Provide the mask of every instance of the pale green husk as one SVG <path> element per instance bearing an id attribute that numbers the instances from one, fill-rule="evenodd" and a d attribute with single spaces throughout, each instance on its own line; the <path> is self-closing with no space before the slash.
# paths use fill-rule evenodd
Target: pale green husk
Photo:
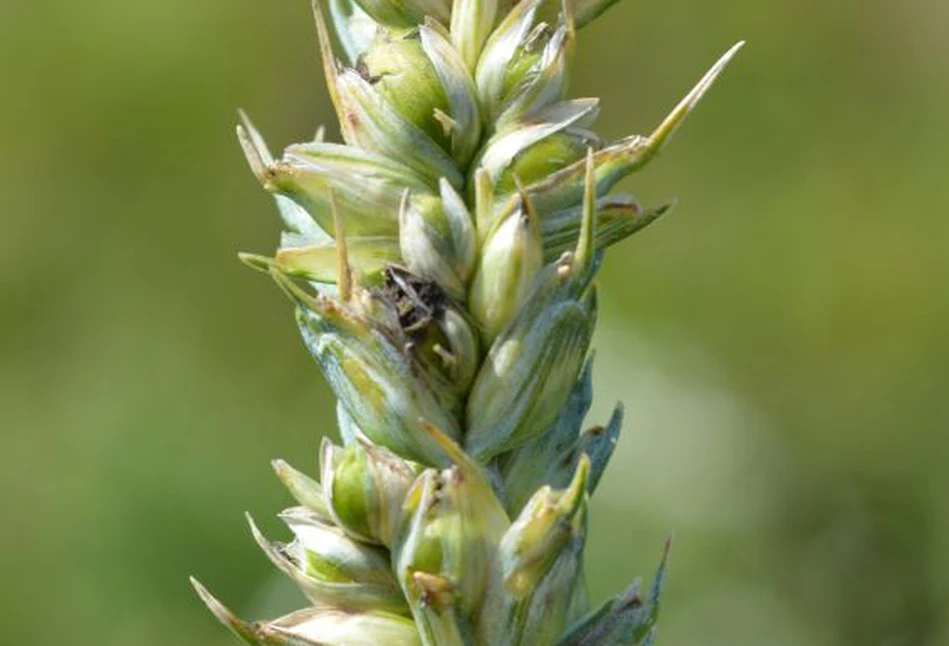
<path id="1" fill-rule="evenodd" d="M 250 520 L 252 534 L 270 560 L 299 586 L 310 606 L 277 620 L 249 623 L 238 618 L 195 581 L 195 588 L 217 618 L 249 644 L 311 646 L 640 646 L 653 643 L 669 545 L 649 589 L 642 594 L 638 583 L 594 610 L 587 596 L 583 564 L 589 502 L 618 441 L 623 412 L 621 404 L 606 425 L 583 429 L 592 396 L 590 344 L 597 313 L 596 275 L 607 247 L 646 227 L 672 206 L 642 207 L 633 197 L 607 194 L 620 179 L 640 169 L 658 154 L 741 46 L 730 49 L 653 133 L 604 144 L 591 130 L 599 109 L 597 99 L 567 99 L 568 70 L 578 31 L 616 0 L 453 0 L 328 0 L 327 6 L 314 5 L 324 70 L 345 143 L 315 141 L 291 146 L 276 160 L 245 114 L 237 133 L 255 176 L 275 197 L 286 229 L 274 257 L 241 255 L 248 264 L 271 275 L 292 301 L 303 340 L 338 398 L 340 445 L 324 440 L 318 481 L 277 460 L 273 468 L 298 504 L 280 514 L 293 540 L 271 543 Z M 348 62 L 334 54 L 326 11 Z"/>

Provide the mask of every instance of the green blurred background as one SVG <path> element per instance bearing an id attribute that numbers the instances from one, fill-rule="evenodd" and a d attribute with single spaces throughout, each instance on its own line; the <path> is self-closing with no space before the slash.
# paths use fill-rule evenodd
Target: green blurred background
<path id="1" fill-rule="evenodd" d="M 597 599 L 653 568 L 666 530 L 678 535 L 661 639 L 666 645 L 949 645 L 949 367 L 949 4 L 944 0 L 628 1 L 581 34 L 574 93 L 604 97 L 600 133 L 612 137 L 649 130 L 729 44 L 747 38 L 749 45 L 659 162 L 624 185 L 648 202 L 679 196 L 679 210 L 611 255 L 603 275 L 594 421 L 603 421 L 617 398 L 628 403 L 626 435 L 594 506 L 589 570 Z M 335 426 L 329 393 L 296 336 L 289 306 L 274 287 L 236 262 L 236 250 L 269 251 L 279 230 L 270 200 L 246 170 L 233 134 L 236 106 L 248 108 L 275 148 L 309 137 L 318 124 L 333 122 L 318 64 L 307 3 L 257 0 L 53 0 L 33 4 L 6 0 L 0 8 L 0 435 L 0 574 L 0 644 L 221 645 L 237 643 L 208 617 L 186 583 L 193 572 L 243 614 L 262 615 L 294 605 L 295 598 L 252 543 L 241 515 L 246 508 L 273 531 L 272 514 L 289 502 L 268 469 L 268 459 L 280 455 L 312 471 L 318 438 Z"/>

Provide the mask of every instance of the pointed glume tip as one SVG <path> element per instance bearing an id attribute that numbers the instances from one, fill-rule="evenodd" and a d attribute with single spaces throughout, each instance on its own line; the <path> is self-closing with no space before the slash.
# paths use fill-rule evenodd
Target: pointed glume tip
<path id="1" fill-rule="evenodd" d="M 208 589 L 204 586 L 192 575 L 189 579 L 190 583 L 202 601 L 221 622 L 226 624 L 230 624 L 236 619 L 232 612 L 211 594 Z"/>
<path id="2" fill-rule="evenodd" d="M 655 155 L 667 143 L 711 87 L 740 49 L 745 45 L 745 41 L 740 41 L 726 52 L 709 70 L 693 88 L 679 103 L 652 134 L 648 138 L 648 149 Z"/>
<path id="3" fill-rule="evenodd" d="M 266 538 L 261 531 L 249 511 L 245 511 L 244 514 L 255 540 L 266 543 L 269 547 L 270 542 Z"/>
<path id="4" fill-rule="evenodd" d="M 690 110 L 708 89 L 734 57 L 744 46 L 746 41 L 739 41 L 723 55 L 707 73 L 693 91 L 694 99 L 690 106 Z"/>

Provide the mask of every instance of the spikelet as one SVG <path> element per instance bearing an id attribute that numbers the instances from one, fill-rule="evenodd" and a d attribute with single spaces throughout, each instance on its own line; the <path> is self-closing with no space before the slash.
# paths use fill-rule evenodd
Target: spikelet
<path id="1" fill-rule="evenodd" d="M 295 582 L 312 605 L 274 621 L 250 623 L 238 618 L 194 580 L 195 589 L 217 618 L 248 644 L 308 646 L 638 646 L 653 643 L 669 548 L 647 593 L 637 583 L 596 609 L 590 608 L 582 569 L 589 502 L 618 441 L 623 415 L 621 404 L 605 426 L 583 427 L 592 397 L 591 341 L 597 313 L 596 275 L 607 248 L 638 232 L 670 210 L 672 203 L 645 208 L 634 197 L 610 194 L 616 183 L 656 158 L 741 46 L 727 52 L 651 134 L 606 143 L 591 130 L 599 110 L 598 100 L 568 97 L 568 72 L 579 29 L 606 11 L 617 0 L 328 0 L 313 6 L 326 83 L 341 126 L 343 143 L 315 141 L 290 146 L 277 159 L 243 113 L 237 134 L 256 179 L 274 196 L 286 230 L 273 257 L 241 254 L 242 261 L 272 277 L 293 303 L 304 343 L 335 392 L 341 443 L 323 441 L 319 481 L 278 460 L 273 468 L 298 504 L 279 515 L 291 532 L 288 543 L 272 542 L 250 521 L 252 535 L 273 564 Z M 330 24 L 343 50 L 332 49 Z"/>

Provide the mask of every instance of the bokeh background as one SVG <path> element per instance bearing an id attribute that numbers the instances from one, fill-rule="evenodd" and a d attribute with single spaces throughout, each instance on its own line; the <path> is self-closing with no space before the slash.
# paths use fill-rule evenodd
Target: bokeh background
<path id="1" fill-rule="evenodd" d="M 665 531 L 675 529 L 677 542 L 662 629 L 663 645 L 949 645 L 949 151 L 949 4 L 942 0 L 811 0 L 626 2 L 582 34 L 574 81 L 576 94 L 604 97 L 600 132 L 609 138 L 649 130 L 728 45 L 745 38 L 750 43 L 660 161 L 623 185 L 648 202 L 678 196 L 678 211 L 613 252 L 603 275 L 594 421 L 603 421 L 618 398 L 627 402 L 627 429 L 594 507 L 589 569 L 596 599 L 653 570 Z M 312 471 L 319 437 L 334 428 L 330 395 L 296 336 L 289 306 L 274 287 L 236 262 L 236 250 L 269 251 L 279 229 L 270 201 L 248 173 L 233 134 L 236 106 L 248 108 L 275 148 L 307 138 L 319 124 L 333 122 L 320 72 L 307 2 L 252 0 L 54 0 L 38 3 L 0 3 L 0 375 L 0 644 L 222 645 L 237 643 L 211 620 L 186 584 L 193 572 L 244 615 L 264 615 L 293 605 L 295 598 L 251 542 L 241 514 L 250 509 L 273 532 L 272 514 L 289 502 L 270 472 L 267 459 L 280 455 Z"/>

